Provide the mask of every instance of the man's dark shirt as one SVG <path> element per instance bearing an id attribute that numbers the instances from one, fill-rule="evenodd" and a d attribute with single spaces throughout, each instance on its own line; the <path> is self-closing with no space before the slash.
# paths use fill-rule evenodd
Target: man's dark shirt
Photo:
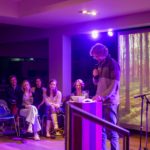
<path id="1" fill-rule="evenodd" d="M 8 86 L 5 91 L 5 98 L 8 104 L 8 107 L 11 108 L 11 105 L 16 104 L 17 107 L 20 108 L 22 104 L 22 93 L 23 93 L 20 87 L 18 86 L 16 86 L 15 90 L 13 87 L 9 86 Z"/>
<path id="2" fill-rule="evenodd" d="M 35 90 L 33 94 L 34 100 L 33 104 L 36 106 L 37 106 L 42 102 L 43 98 L 43 89 L 41 88 L 35 88 Z"/>

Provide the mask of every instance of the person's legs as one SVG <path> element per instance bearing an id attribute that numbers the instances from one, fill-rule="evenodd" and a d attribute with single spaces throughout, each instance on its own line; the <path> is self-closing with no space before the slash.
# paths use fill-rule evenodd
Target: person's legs
<path id="1" fill-rule="evenodd" d="M 34 133 L 40 131 L 41 129 L 41 125 L 40 125 L 38 116 L 35 117 L 35 122 L 33 124 Z"/>
<path id="2" fill-rule="evenodd" d="M 57 115 L 58 114 L 54 113 L 52 114 L 51 115 L 51 116 L 54 127 L 55 130 L 58 130 L 58 122 Z"/>
<path id="3" fill-rule="evenodd" d="M 34 135 L 34 140 L 40 140 L 40 138 L 38 132 L 39 131 L 41 130 L 41 126 L 39 122 L 38 116 L 36 116 L 35 119 L 35 121 L 33 125 Z"/>
<path id="4" fill-rule="evenodd" d="M 119 150 L 119 136 L 117 132 L 112 130 L 111 129 L 110 135 L 111 149 L 112 150 Z M 116 124 L 117 123 L 117 119 L 118 111 L 117 113 L 118 109 L 118 105 L 111 105 L 111 109 L 109 110 L 111 110 L 110 115 L 112 123 Z"/>
<path id="5" fill-rule="evenodd" d="M 42 120 L 42 116 L 46 113 L 46 105 L 44 103 L 38 110 L 39 115 Z"/>
<path id="6" fill-rule="evenodd" d="M 32 105 L 30 105 L 26 108 L 28 109 L 28 113 L 26 119 L 27 122 L 34 124 L 35 120 L 35 119 L 38 115 L 38 112 L 36 107 Z"/>
<path id="7" fill-rule="evenodd" d="M 26 118 L 27 118 L 28 115 L 29 115 L 30 109 L 26 108 L 22 109 L 20 111 L 20 116 L 22 116 Z M 27 119 L 25 120 L 29 123 L 28 127 L 27 132 L 32 133 L 33 132 L 32 127 L 32 123 L 28 121 L 27 120 Z"/>
<path id="8" fill-rule="evenodd" d="M 52 112 L 51 116 L 53 125 L 54 125 L 55 135 L 59 136 L 60 135 L 61 135 L 59 131 L 58 121 L 57 114 L 59 112 L 59 108 L 52 107 Z"/>
<path id="9" fill-rule="evenodd" d="M 31 105 L 29 106 L 25 109 L 21 109 L 20 114 L 22 116 L 26 117 L 26 121 L 29 123 L 28 127 L 27 132 L 31 132 L 29 133 L 33 132 L 32 128 L 33 126 L 34 132 L 34 139 L 36 140 L 40 140 L 38 133 L 39 130 L 40 132 L 41 128 L 38 118 L 38 112 L 35 106 Z"/>
<path id="10" fill-rule="evenodd" d="M 118 123 L 117 122 L 117 111 L 118 105 L 107 105 L 103 107 L 105 108 L 104 109 L 105 113 L 104 111 L 105 118 L 106 120 L 114 124 Z M 110 141 L 111 146 L 111 150 L 119 150 L 119 136 L 117 132 L 109 129 L 106 129 L 106 130 L 105 134 L 106 133 L 108 138 Z"/>
<path id="11" fill-rule="evenodd" d="M 102 127 L 102 150 L 107 150 L 107 145 L 106 144 L 107 140 L 107 136 L 106 129 L 105 127 Z M 106 120 L 107 112 L 104 110 L 106 109 L 104 105 L 102 108 L 102 118 Z"/>
<path id="12" fill-rule="evenodd" d="M 51 110 L 52 112 L 51 108 L 52 109 L 50 105 L 46 105 L 46 137 L 51 137 L 50 133 L 51 123 L 51 112 L 52 114 Z"/>
<path id="13" fill-rule="evenodd" d="M 107 137 L 106 130 L 103 126 L 102 131 L 102 150 L 107 150 L 107 144 L 106 146 Z"/>
<path id="14" fill-rule="evenodd" d="M 51 121 L 50 120 L 46 120 L 46 137 L 50 137 L 51 136 L 50 133 L 50 129 L 51 125 L 50 127 Z"/>
<path id="15" fill-rule="evenodd" d="M 55 131 L 56 130 L 58 129 L 58 125 L 57 114 L 57 109 L 53 106 L 49 107 L 51 108 L 50 115 Z"/>

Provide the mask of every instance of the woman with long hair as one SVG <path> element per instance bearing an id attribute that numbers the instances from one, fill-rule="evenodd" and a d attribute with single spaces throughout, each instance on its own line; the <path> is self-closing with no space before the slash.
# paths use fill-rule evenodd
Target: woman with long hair
<path id="1" fill-rule="evenodd" d="M 88 92 L 84 90 L 84 83 L 82 79 L 78 79 L 74 82 L 74 86 L 73 84 L 75 90 L 74 91 L 71 95 L 74 96 L 85 96 L 85 98 L 88 98 L 89 97 L 89 93 Z"/>
<path id="2" fill-rule="evenodd" d="M 47 118 L 46 123 L 46 137 L 51 137 L 50 133 L 51 123 L 50 121 L 52 121 L 54 128 L 55 132 L 56 131 L 58 130 L 58 126 L 57 113 L 59 110 L 61 103 L 62 98 L 62 94 L 57 88 L 57 81 L 55 79 L 51 79 L 53 80 L 50 80 L 47 92 L 47 97 L 45 98 L 46 110 L 46 114 Z"/>
<path id="3" fill-rule="evenodd" d="M 33 102 L 33 97 L 30 84 L 28 80 L 24 80 L 22 84 L 23 95 L 22 98 L 22 109 L 20 111 L 20 115 L 26 118 L 26 120 L 28 123 L 28 127 L 27 132 L 31 133 L 34 132 L 34 140 L 40 140 L 40 138 L 38 132 L 39 131 L 41 130 L 41 126 L 38 119 L 38 112 L 37 108 L 33 105 L 32 106 Z"/>

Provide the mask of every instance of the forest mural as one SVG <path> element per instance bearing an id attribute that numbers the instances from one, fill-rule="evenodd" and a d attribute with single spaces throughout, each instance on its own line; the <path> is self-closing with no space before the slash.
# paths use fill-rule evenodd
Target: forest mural
<path id="1" fill-rule="evenodd" d="M 150 31 L 146 30 L 146 31 L 133 32 L 131 33 L 127 32 L 123 33 L 123 32 L 119 34 L 119 61 L 121 68 L 121 80 L 120 87 L 121 85 L 120 92 L 120 98 L 121 102 L 119 110 L 119 114 L 120 118 L 119 121 L 122 126 L 134 129 L 140 130 L 141 110 L 141 98 L 139 98 L 135 99 L 134 96 L 141 94 L 150 93 Z M 145 131 L 145 118 L 146 114 L 145 109 L 146 105 L 146 101 L 144 98 L 143 124 L 143 125 Z M 150 119 L 150 109 L 148 112 L 149 116 L 149 121 Z M 146 97 L 150 98 L 149 95 Z"/>

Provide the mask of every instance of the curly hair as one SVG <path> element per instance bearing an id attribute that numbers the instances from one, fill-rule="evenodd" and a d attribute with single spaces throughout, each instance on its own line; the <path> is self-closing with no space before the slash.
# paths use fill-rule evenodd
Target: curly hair
<path id="1" fill-rule="evenodd" d="M 77 82 L 80 83 L 81 87 L 84 88 L 84 84 L 85 85 L 82 79 L 77 79 L 74 83 L 74 88 L 76 86 Z"/>
<path id="2" fill-rule="evenodd" d="M 91 47 L 90 52 L 90 56 L 94 56 L 92 55 L 95 54 L 103 56 L 107 56 L 108 54 L 108 48 L 104 45 L 100 43 L 96 43 L 95 45 Z"/>

